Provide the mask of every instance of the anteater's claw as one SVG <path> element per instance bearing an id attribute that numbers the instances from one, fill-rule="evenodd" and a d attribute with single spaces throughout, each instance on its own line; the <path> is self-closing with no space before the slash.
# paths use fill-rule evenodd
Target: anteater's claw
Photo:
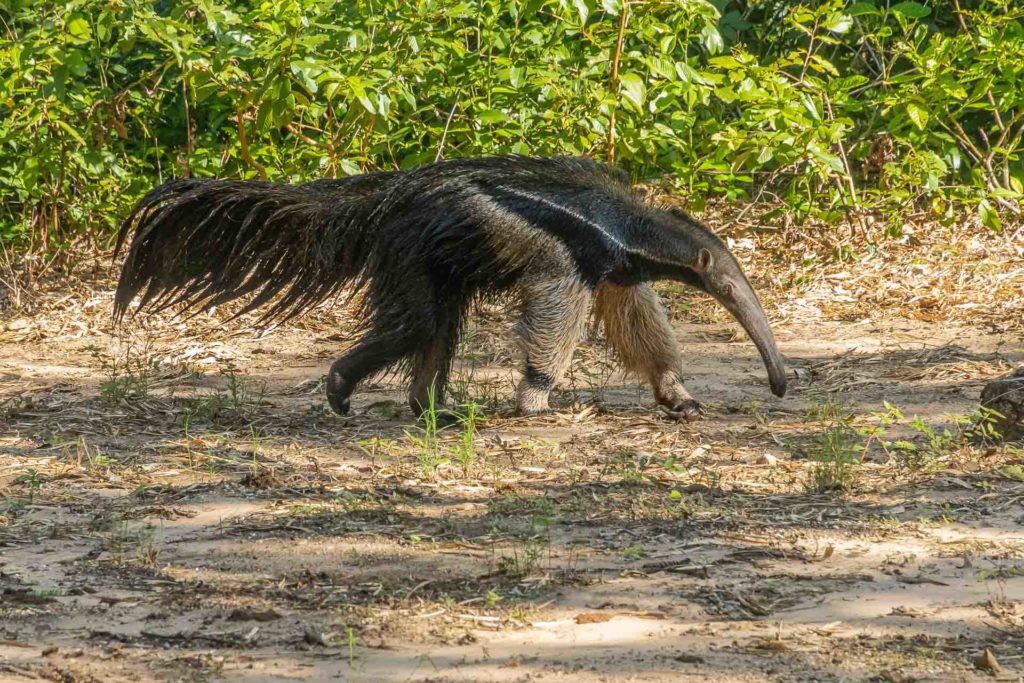
<path id="1" fill-rule="evenodd" d="M 668 417 L 673 420 L 683 422 L 697 421 L 703 418 L 700 403 L 692 399 L 686 399 L 677 402 L 670 406 L 662 405 Z"/>
<path id="2" fill-rule="evenodd" d="M 328 393 L 327 396 L 330 407 L 336 414 L 344 416 L 348 414 L 350 410 L 350 400 L 348 396 L 343 396 L 339 394 L 332 393 Z"/>

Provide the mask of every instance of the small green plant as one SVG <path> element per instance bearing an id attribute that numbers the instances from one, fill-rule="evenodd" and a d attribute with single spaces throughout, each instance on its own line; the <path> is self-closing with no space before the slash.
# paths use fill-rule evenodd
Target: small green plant
<path id="1" fill-rule="evenodd" d="M 475 444 L 477 429 L 477 421 L 480 416 L 480 406 L 474 402 L 463 404 L 463 412 L 457 416 L 462 429 L 458 441 L 453 450 L 456 460 L 462 468 L 464 477 L 469 477 L 469 469 L 476 459 Z"/>
<path id="2" fill-rule="evenodd" d="M 550 555 L 550 530 L 551 522 L 549 518 L 531 514 L 529 531 L 518 538 L 511 548 L 511 554 L 502 556 L 499 561 L 499 568 L 501 572 L 510 578 L 524 578 L 540 567 L 545 555 Z"/>
<path id="3" fill-rule="evenodd" d="M 192 418 L 191 413 L 185 413 L 183 416 L 183 429 L 186 455 L 188 462 L 188 466 L 190 470 L 195 470 L 196 466 L 196 461 L 194 452 L 192 446 L 192 438 L 189 430 Z"/>
<path id="4" fill-rule="evenodd" d="M 630 545 L 622 550 L 622 555 L 625 560 L 630 561 L 637 561 L 648 555 L 640 545 Z"/>
<path id="5" fill-rule="evenodd" d="M 362 439 L 356 442 L 357 447 L 373 461 L 386 457 L 392 456 L 398 448 L 398 444 L 394 440 L 378 436 Z"/>
<path id="6" fill-rule="evenodd" d="M 558 509 L 556 501 L 551 497 L 544 495 L 527 495 L 506 493 L 506 494 L 493 498 L 488 503 L 489 514 L 493 515 L 499 523 L 507 517 L 511 518 L 520 517 L 528 514 L 532 516 L 546 517 L 556 514 Z"/>
<path id="7" fill-rule="evenodd" d="M 462 372 L 451 372 L 447 386 L 447 392 L 449 397 L 456 404 L 463 404 L 472 401 L 470 391 L 472 384 L 472 377 L 470 373 Z"/>
<path id="8" fill-rule="evenodd" d="M 812 409 L 810 416 L 819 423 L 821 430 L 814 443 L 810 454 L 814 462 L 809 483 L 809 490 L 819 493 L 850 490 L 855 482 L 857 474 L 856 468 L 861 462 L 864 448 L 860 432 L 852 426 L 853 416 L 832 403 Z"/>
<path id="9" fill-rule="evenodd" d="M 153 373 L 159 366 L 159 362 L 152 358 L 144 348 L 140 353 L 135 348 L 133 340 L 129 339 L 124 346 L 124 351 L 118 356 L 105 356 L 96 348 L 92 348 L 93 356 L 99 360 L 106 377 L 100 386 L 100 399 L 106 406 L 115 407 L 128 400 L 139 401 L 148 397 Z"/>
<path id="10" fill-rule="evenodd" d="M 443 457 L 438 436 L 439 432 L 439 415 L 436 407 L 434 386 L 432 384 L 428 391 L 428 404 L 420 417 L 420 425 L 416 428 L 420 434 L 414 434 L 407 430 L 405 433 L 407 437 L 417 448 L 416 457 L 421 469 L 425 476 L 432 476 L 440 466 L 448 463 L 448 459 Z"/>
<path id="11" fill-rule="evenodd" d="M 160 550 L 156 543 L 156 527 L 148 524 L 136 531 L 136 536 L 135 543 L 136 547 L 135 558 L 142 565 L 146 567 L 156 567 L 159 558 Z"/>
<path id="12" fill-rule="evenodd" d="M 352 626 L 346 625 L 345 629 L 347 641 L 348 653 L 348 664 L 350 668 L 354 668 L 356 657 L 355 646 L 356 648 L 356 640 L 355 631 Z"/>
<path id="13" fill-rule="evenodd" d="M 114 524 L 107 543 L 111 561 L 117 564 L 127 563 L 129 551 L 134 551 L 134 560 L 145 567 L 154 567 L 158 560 L 160 551 L 156 544 L 156 527 L 146 524 L 137 528 L 132 528 L 127 520 L 119 518 Z"/>
<path id="14" fill-rule="evenodd" d="M 610 456 L 604 468 L 603 474 L 609 473 L 618 474 L 623 484 L 630 485 L 639 485 L 654 481 L 653 476 L 646 471 L 650 463 L 648 457 L 631 447 L 625 447 Z"/>
<path id="15" fill-rule="evenodd" d="M 720 469 L 708 467 L 700 464 L 694 478 L 694 482 L 705 485 L 712 490 L 720 490 L 723 476 Z"/>
<path id="16" fill-rule="evenodd" d="M 580 402 L 577 380 L 578 375 L 587 391 L 597 403 L 603 403 L 608 384 L 617 366 L 608 355 L 595 360 L 588 358 L 585 347 L 578 347 L 574 352 L 567 375 L 568 382 L 574 403 Z"/>
<path id="17" fill-rule="evenodd" d="M 17 476 L 14 480 L 15 484 L 27 485 L 28 489 L 28 505 L 33 504 L 35 497 L 41 489 L 42 483 L 42 478 L 39 472 L 34 468 L 29 468 L 25 473 Z"/>
<path id="18" fill-rule="evenodd" d="M 251 447 L 250 445 L 251 456 L 250 473 L 252 477 L 256 477 L 260 472 L 263 467 L 258 460 L 259 451 L 261 436 L 259 432 L 251 425 L 249 426 L 250 435 Z"/>
<path id="19" fill-rule="evenodd" d="M 1003 413 L 979 404 L 976 414 L 972 415 L 968 431 L 972 438 L 985 445 L 1001 442 L 1003 437 L 998 427 L 1006 418 Z"/>
<path id="20" fill-rule="evenodd" d="M 247 380 L 244 376 L 233 369 L 229 368 L 222 373 L 228 378 L 228 402 L 230 407 L 239 415 L 247 419 L 252 417 L 264 400 L 266 393 L 266 383 L 262 381 L 256 382 Z"/>
<path id="21" fill-rule="evenodd" d="M 698 492 L 693 494 L 685 494 L 676 489 L 672 489 L 669 494 L 668 498 L 670 503 L 667 511 L 673 517 L 683 519 L 688 519 L 694 516 L 699 509 L 709 507 L 702 494 Z"/>
<path id="22" fill-rule="evenodd" d="M 91 447 L 82 436 L 75 442 L 73 454 L 69 443 L 64 445 L 64 452 L 69 461 L 73 459 L 73 464 L 77 467 L 86 469 L 87 473 L 96 476 L 112 466 L 117 465 L 117 461 L 101 452 L 98 447 Z"/>
<path id="23" fill-rule="evenodd" d="M 940 428 L 928 424 L 920 416 L 914 416 L 908 420 L 901 409 L 885 401 L 883 411 L 873 413 L 882 426 L 874 432 L 878 437 L 878 443 L 888 456 L 894 460 L 899 467 L 912 471 L 918 471 L 936 467 L 955 453 L 971 446 L 972 441 L 987 443 L 998 441 L 999 434 L 995 426 L 1000 418 L 999 413 L 979 407 L 978 411 L 971 415 L 948 415 L 949 424 Z M 914 433 L 910 439 L 887 440 L 883 438 L 893 427 L 904 427 Z"/>
<path id="24" fill-rule="evenodd" d="M 1010 464 L 998 470 L 999 474 L 1004 477 L 1019 482 L 1024 482 L 1024 467 L 1014 464 Z"/>

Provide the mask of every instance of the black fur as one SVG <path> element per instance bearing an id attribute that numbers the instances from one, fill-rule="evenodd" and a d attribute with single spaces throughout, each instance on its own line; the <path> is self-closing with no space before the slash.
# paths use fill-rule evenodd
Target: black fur
<path id="1" fill-rule="evenodd" d="M 256 295 L 240 312 L 252 311 L 280 295 L 267 309 L 263 320 L 292 317 L 351 283 L 356 291 L 368 285 L 372 310 L 405 295 L 410 274 L 426 274 L 436 289 L 435 302 L 467 301 L 478 293 L 503 291 L 521 275 L 522 263 L 505 263 L 488 248 L 488 231 L 503 229 L 487 222 L 469 200 L 484 197 L 566 243 L 582 278 L 592 285 L 606 278 L 629 282 L 675 274 L 680 262 L 691 260 L 692 244 L 684 255 L 656 219 L 660 215 L 631 190 L 625 175 L 592 161 L 575 158 L 538 159 L 513 156 L 445 161 L 406 172 L 386 172 L 294 185 L 254 181 L 176 180 L 154 189 L 141 200 L 120 228 L 115 253 L 123 246 L 132 227 L 136 226 L 115 297 L 115 314 L 120 319 L 136 296 L 139 310 L 155 311 L 178 304 L 198 308 L 211 307 L 250 293 Z M 615 242 L 663 253 L 665 259 L 649 260 L 625 253 Z M 709 242 L 719 242 L 709 231 L 687 217 L 688 227 L 704 233 Z M 609 236 L 594 230 L 592 223 L 603 225 Z"/>
<path id="2" fill-rule="evenodd" d="M 137 297 L 139 310 L 154 311 L 177 305 L 200 310 L 250 294 L 242 313 L 266 305 L 262 321 L 291 318 L 346 287 L 349 296 L 361 292 L 365 336 L 329 373 L 328 389 L 334 409 L 344 412 L 354 383 L 371 372 L 409 360 L 424 373 L 432 369 L 442 387 L 468 306 L 476 297 L 505 292 L 549 258 L 553 237 L 572 261 L 565 267 L 592 289 L 606 280 L 625 285 L 667 276 L 707 290 L 705 279 L 691 267 L 702 248 L 731 257 L 714 234 L 686 215 L 647 206 L 621 173 L 587 159 L 510 156 L 446 161 L 403 172 L 384 172 L 296 185 L 251 181 L 177 180 L 158 187 L 144 197 L 120 227 L 116 250 L 120 250 L 135 227 L 115 296 L 115 317 L 120 320 Z"/>

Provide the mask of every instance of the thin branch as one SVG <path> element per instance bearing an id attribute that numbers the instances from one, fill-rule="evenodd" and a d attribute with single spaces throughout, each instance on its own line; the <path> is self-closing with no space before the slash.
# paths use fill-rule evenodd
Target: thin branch
<path id="1" fill-rule="evenodd" d="M 253 168 L 254 168 L 263 180 L 267 179 L 268 175 L 265 167 L 255 160 L 251 155 L 248 143 L 246 129 L 243 115 L 240 109 L 236 116 L 239 138 L 239 143 L 243 159 Z"/>
<path id="2" fill-rule="evenodd" d="M 187 80 L 183 73 L 181 84 L 185 112 L 186 134 L 186 147 L 185 172 L 185 177 L 191 177 L 191 159 L 194 149 L 194 132 L 192 123 L 191 112 L 188 95 Z"/>
<path id="3" fill-rule="evenodd" d="M 618 103 L 619 83 L 619 68 L 627 23 L 628 19 L 629 3 L 624 0 L 619 19 L 617 42 L 613 55 L 610 78 L 610 90 L 614 99 L 610 112 L 609 126 L 607 135 L 608 163 L 614 163 L 615 157 L 615 145 L 616 111 Z"/>
<path id="4" fill-rule="evenodd" d="M 446 121 L 445 127 L 443 131 L 435 158 L 435 163 L 441 159 L 445 142 L 453 117 L 458 105 L 458 93 L 456 93 L 455 99 Z"/>
<path id="5" fill-rule="evenodd" d="M 956 16 L 961 28 L 974 48 L 977 49 L 977 44 L 965 21 L 963 11 L 958 0 L 953 1 Z M 998 127 L 1001 132 L 1005 132 L 1007 127 L 1004 123 L 1000 111 L 990 88 L 986 93 L 986 97 L 990 104 Z"/>
<path id="6" fill-rule="evenodd" d="M 842 140 L 838 140 L 837 144 L 840 158 L 843 164 L 844 168 L 852 206 L 857 215 L 857 220 L 860 226 L 862 235 L 867 233 L 867 227 L 864 223 L 863 216 L 860 215 L 860 206 L 852 171 L 845 148 Z M 823 98 L 827 114 L 830 120 L 834 121 L 834 115 L 830 100 L 826 95 Z M 850 219 L 850 212 L 847 210 L 847 218 Z M 853 222 L 851 221 L 851 230 L 853 227 Z"/>

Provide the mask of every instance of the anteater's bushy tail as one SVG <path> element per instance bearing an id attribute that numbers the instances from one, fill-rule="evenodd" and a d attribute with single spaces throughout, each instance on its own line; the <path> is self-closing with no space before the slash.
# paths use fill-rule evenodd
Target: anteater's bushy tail
<path id="1" fill-rule="evenodd" d="M 207 308 L 247 295 L 253 296 L 237 314 L 241 315 L 273 300 L 262 320 L 289 318 L 324 300 L 346 283 L 361 284 L 373 241 L 367 233 L 367 216 L 373 211 L 378 193 L 384 191 L 390 174 L 381 173 L 295 185 L 262 182 L 189 179 L 169 182 L 145 195 L 119 229 L 115 256 L 135 227 L 116 292 L 114 310 L 116 320 L 123 317 L 132 301 L 138 296 L 137 310 L 157 311 L 179 304 L 192 308 Z"/>

